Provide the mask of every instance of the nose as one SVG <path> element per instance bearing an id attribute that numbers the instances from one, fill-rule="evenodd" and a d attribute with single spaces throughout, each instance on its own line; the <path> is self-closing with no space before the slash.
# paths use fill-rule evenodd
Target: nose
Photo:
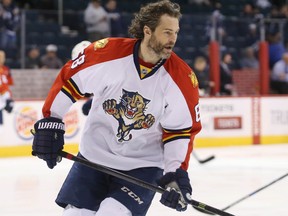
<path id="1" fill-rule="evenodd" d="M 171 43 L 175 44 L 177 39 L 177 34 L 172 34 L 172 35 L 169 39 L 169 43 Z"/>

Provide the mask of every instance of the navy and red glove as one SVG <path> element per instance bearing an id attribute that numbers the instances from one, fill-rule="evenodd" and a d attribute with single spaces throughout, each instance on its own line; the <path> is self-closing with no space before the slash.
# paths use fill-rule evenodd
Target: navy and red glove
<path id="1" fill-rule="evenodd" d="M 167 173 L 161 178 L 157 181 L 158 185 L 166 190 L 162 195 L 160 201 L 162 204 L 166 206 L 177 210 L 178 211 L 185 211 L 187 208 L 188 203 L 192 200 L 191 198 L 192 192 L 192 188 L 190 184 L 190 180 L 188 174 L 184 169 L 178 168 L 175 172 L 171 172 Z"/>
<path id="2" fill-rule="evenodd" d="M 32 148 L 32 155 L 36 156 L 45 161 L 46 161 L 48 167 L 51 169 L 55 166 L 56 166 L 58 157 L 58 152 L 62 150 L 64 145 L 64 141 L 65 125 L 60 119 L 52 117 L 47 117 L 49 118 L 44 118 L 38 121 L 34 124 L 34 129 L 33 133 L 34 137 Z"/>
<path id="3" fill-rule="evenodd" d="M 92 99 L 87 100 L 85 103 L 84 103 L 82 107 L 82 111 L 84 115 L 88 115 L 91 108 L 92 103 Z"/>
<path id="4" fill-rule="evenodd" d="M 13 109 L 14 105 L 14 101 L 11 99 L 7 99 L 6 102 L 6 106 L 5 104 L 4 110 L 5 110 L 9 113 L 11 113 Z"/>

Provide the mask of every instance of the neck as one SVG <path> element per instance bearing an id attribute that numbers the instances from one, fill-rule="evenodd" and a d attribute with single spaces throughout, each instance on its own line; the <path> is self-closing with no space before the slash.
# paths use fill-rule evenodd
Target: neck
<path id="1" fill-rule="evenodd" d="M 156 64 L 161 58 L 155 54 L 155 52 L 150 48 L 148 46 L 147 42 L 144 41 L 144 38 L 141 42 L 139 49 L 139 57 L 145 62 L 153 64 Z"/>

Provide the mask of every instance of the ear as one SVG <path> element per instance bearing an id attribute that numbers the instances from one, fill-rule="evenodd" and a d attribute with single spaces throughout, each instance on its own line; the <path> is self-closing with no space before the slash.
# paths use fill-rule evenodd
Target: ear
<path id="1" fill-rule="evenodd" d="M 149 36 L 151 36 L 152 32 L 150 28 L 149 27 L 145 25 L 143 28 L 144 35 Z"/>

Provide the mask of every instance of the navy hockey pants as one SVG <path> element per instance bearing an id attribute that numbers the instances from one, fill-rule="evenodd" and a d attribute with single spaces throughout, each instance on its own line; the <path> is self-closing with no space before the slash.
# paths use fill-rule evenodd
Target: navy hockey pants
<path id="1" fill-rule="evenodd" d="M 78 208 L 83 208 L 95 211 L 97 211 L 102 201 L 107 197 L 111 197 L 117 200 L 128 208 L 131 212 L 133 216 L 145 216 L 150 206 L 155 193 L 142 187 L 103 173 L 81 164 L 75 162 L 72 167 L 60 191 L 56 200 L 57 204 L 64 208 L 69 204 L 70 204 Z M 126 174 L 150 183 L 156 185 L 156 179 L 160 178 L 163 174 L 163 170 L 155 167 L 148 167 L 144 168 L 141 168 L 128 171 L 120 171 Z M 82 156 L 79 153 L 78 156 Z"/>

